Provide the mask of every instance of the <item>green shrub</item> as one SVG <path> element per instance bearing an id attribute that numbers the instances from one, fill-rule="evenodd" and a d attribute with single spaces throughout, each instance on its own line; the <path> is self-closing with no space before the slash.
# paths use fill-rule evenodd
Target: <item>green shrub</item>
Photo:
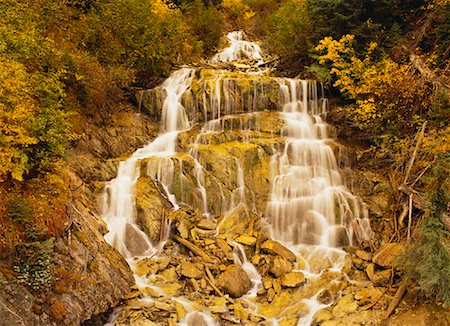
<path id="1" fill-rule="evenodd" d="M 434 171 L 434 175 L 433 188 L 430 192 L 430 206 L 424 220 L 420 226 L 420 234 L 416 242 L 411 244 L 410 246 L 400 258 L 399 265 L 404 268 L 409 278 L 417 282 L 420 288 L 427 297 L 434 297 L 443 301 L 450 306 L 450 233 L 445 227 L 441 221 L 442 214 L 446 213 L 448 204 L 450 201 L 449 184 L 450 186 L 450 155 L 446 157 L 440 158 Z"/>
<path id="2" fill-rule="evenodd" d="M 43 291 L 51 287 L 53 280 L 51 269 L 51 254 L 53 250 L 54 242 L 54 238 L 41 242 L 21 243 L 16 246 L 16 259 L 13 268 L 18 275 L 18 282 L 26 285 L 31 289 L 35 291 Z"/>
<path id="3" fill-rule="evenodd" d="M 271 17 L 271 21 L 267 38 L 268 45 L 272 52 L 288 60 L 298 60 L 305 56 L 306 58 L 310 45 L 310 38 L 312 30 L 311 21 L 307 9 L 307 0 L 286 0 Z"/>
<path id="4" fill-rule="evenodd" d="M 13 199 L 8 203 L 7 210 L 8 215 L 14 222 L 22 224 L 26 224 L 30 222 L 32 217 L 33 213 L 32 209 L 25 199 L 22 197 L 18 197 L 14 199 Z"/>

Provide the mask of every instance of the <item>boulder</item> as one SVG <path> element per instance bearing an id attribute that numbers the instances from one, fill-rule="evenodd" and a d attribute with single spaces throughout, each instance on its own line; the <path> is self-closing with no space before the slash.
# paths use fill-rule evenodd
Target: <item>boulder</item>
<path id="1" fill-rule="evenodd" d="M 402 244 L 398 243 L 390 243 L 383 246 L 377 251 L 373 257 L 372 261 L 376 264 L 383 267 L 393 267 L 398 256 L 404 251 L 404 247 Z"/>
<path id="2" fill-rule="evenodd" d="M 377 272 L 374 273 L 372 281 L 375 286 L 388 286 L 390 283 L 392 274 L 390 269 L 386 270 L 385 270 Z"/>
<path id="3" fill-rule="evenodd" d="M 219 288 L 220 286 L 224 292 L 235 298 L 240 297 L 245 294 L 251 289 L 252 285 L 250 278 L 241 266 L 236 264 L 231 264 L 233 265 L 228 266 L 224 273 L 220 277 L 218 281 Z"/>
<path id="4" fill-rule="evenodd" d="M 307 281 L 306 280 L 303 273 L 299 272 L 290 272 L 281 276 L 281 285 L 284 287 L 288 287 L 292 288 L 293 287 L 297 287 L 305 283 Z"/>
<path id="5" fill-rule="evenodd" d="M 206 219 L 201 219 L 197 225 L 198 228 L 205 230 L 214 230 L 216 229 L 216 225 L 213 221 Z"/>
<path id="6" fill-rule="evenodd" d="M 291 251 L 278 242 L 277 242 L 273 240 L 266 240 L 261 246 L 262 250 L 271 254 L 279 255 L 285 259 L 293 263 L 296 259 L 296 255 Z"/>

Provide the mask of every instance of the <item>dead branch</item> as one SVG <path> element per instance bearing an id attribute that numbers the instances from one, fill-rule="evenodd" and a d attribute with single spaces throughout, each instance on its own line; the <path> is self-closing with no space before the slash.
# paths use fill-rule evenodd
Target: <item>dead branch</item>
<path id="1" fill-rule="evenodd" d="M 186 247 L 190 250 L 196 255 L 200 257 L 206 261 L 209 262 L 213 263 L 214 261 L 214 259 L 207 254 L 200 248 L 194 244 L 185 239 L 182 238 L 176 235 L 173 235 L 173 239 L 177 241 L 179 243 Z"/>
<path id="2" fill-rule="evenodd" d="M 397 307 L 401 301 L 406 291 L 408 281 L 407 283 L 406 281 L 402 283 L 397 290 L 391 302 L 388 307 L 388 308 L 384 317 L 385 320 L 389 318 L 389 317 L 394 311 Z"/>
<path id="3" fill-rule="evenodd" d="M 416 145 L 414 149 L 414 151 L 408 165 L 408 167 L 406 171 L 405 176 L 403 183 L 404 185 L 407 184 L 411 170 L 414 164 L 415 158 L 416 160 L 417 153 L 422 141 L 425 130 L 427 123 L 427 121 L 425 121 L 422 125 L 422 127 L 417 137 Z"/>

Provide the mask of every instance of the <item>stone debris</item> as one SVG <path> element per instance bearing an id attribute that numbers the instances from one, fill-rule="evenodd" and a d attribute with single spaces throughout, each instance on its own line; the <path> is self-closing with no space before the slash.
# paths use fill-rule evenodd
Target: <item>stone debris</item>
<path id="1" fill-rule="evenodd" d="M 222 325 L 267 325 L 270 319 L 282 317 L 279 321 L 280 325 L 296 325 L 309 309 L 302 300 L 316 296 L 318 302 L 329 307 L 317 312 L 313 319 L 313 325 L 338 325 L 351 324 L 365 316 L 369 318 L 382 318 L 383 314 L 376 314 L 379 310 L 385 308 L 393 294 L 388 291 L 396 271 L 390 266 L 399 246 L 384 246 L 375 254 L 352 247 L 345 248 L 349 254 L 341 273 L 333 271 L 324 271 L 318 279 L 308 280 L 300 270 L 323 262 L 317 257 L 310 257 L 301 252 L 295 254 L 280 243 L 269 238 L 261 229 L 261 225 L 257 219 L 251 222 L 245 210 L 239 207 L 234 211 L 245 215 L 223 222 L 207 219 L 187 208 L 183 208 L 176 212 L 168 212 L 167 217 L 172 223 L 172 234 L 161 253 L 156 257 L 141 259 L 134 264 L 136 274 L 148 281 L 148 285 L 135 288 L 126 296 L 122 313 L 116 325 L 176 325 L 193 310 L 202 312 L 189 315 L 189 325 L 207 325 L 202 314 L 207 313 L 210 319 Z M 257 307 L 249 305 L 246 295 L 253 286 L 252 280 L 244 269 L 235 259 L 238 245 L 245 252 L 246 260 L 254 265 L 261 276 L 261 284 L 253 301 Z M 358 281 L 351 285 L 347 278 Z M 240 260 L 245 259 L 240 252 Z M 220 226 L 222 231 L 215 233 Z"/>

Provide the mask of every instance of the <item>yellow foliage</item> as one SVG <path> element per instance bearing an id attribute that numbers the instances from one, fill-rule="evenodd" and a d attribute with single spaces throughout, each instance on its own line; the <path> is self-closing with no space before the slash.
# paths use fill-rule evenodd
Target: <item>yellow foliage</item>
<path id="1" fill-rule="evenodd" d="M 428 89 L 424 83 L 416 76 L 410 64 L 400 64 L 387 57 L 377 61 L 374 57 L 374 52 L 377 48 L 377 44 L 373 42 L 368 45 L 364 58 L 357 57 L 353 47 L 354 35 L 345 35 L 338 41 L 326 36 L 315 49 L 323 54 L 319 58 L 319 64 L 329 64 L 331 68 L 330 73 L 336 77 L 334 86 L 339 88 L 342 93 L 355 100 L 357 105 L 353 113 L 356 120 L 363 124 L 378 123 L 377 127 L 382 128 L 388 123 L 399 124 L 407 124 L 428 105 L 429 99 L 427 95 Z"/>
<path id="2" fill-rule="evenodd" d="M 33 100 L 29 93 L 30 85 L 27 79 L 25 67 L 21 64 L 15 61 L 0 56 L 0 86 L 0 181 L 9 175 L 18 180 L 22 180 L 23 173 L 26 171 L 28 158 L 24 151 L 28 146 L 38 141 L 30 135 L 30 120 L 32 116 L 34 108 Z"/>
<path id="3" fill-rule="evenodd" d="M 236 24 L 243 27 L 240 25 L 245 24 L 255 16 L 255 14 L 252 10 L 244 1 L 240 0 L 222 0 L 222 7 L 225 13 L 230 20 L 234 20 Z"/>

